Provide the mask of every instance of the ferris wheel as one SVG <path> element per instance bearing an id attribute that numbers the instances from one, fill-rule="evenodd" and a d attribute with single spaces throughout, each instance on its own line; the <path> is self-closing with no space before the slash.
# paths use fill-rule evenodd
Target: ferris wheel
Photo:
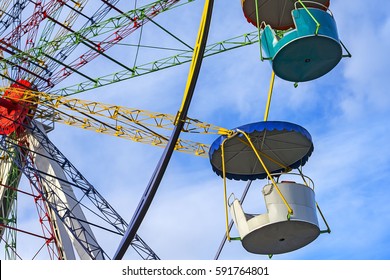
<path id="1" fill-rule="evenodd" d="M 172 129 L 175 125 L 175 116 L 74 98 L 74 95 L 89 91 L 95 91 L 104 86 L 121 82 L 178 65 L 190 62 L 194 52 L 193 46 L 171 31 L 175 24 L 167 25 L 167 20 L 196 1 L 163 0 L 135 1 L 130 5 L 128 1 L 111 0 L 93 1 L 1 1 L 0 41 L 2 93 L 0 103 L 1 163 L 0 171 L 1 183 L 0 235 L 7 259 L 41 258 L 60 259 L 112 259 L 99 244 L 95 231 L 99 230 L 113 236 L 122 236 L 129 225 L 103 196 L 66 157 L 48 137 L 56 122 L 122 138 L 163 147 L 167 145 L 169 137 L 160 133 L 156 129 Z M 254 32 L 204 46 L 209 56 L 256 42 L 256 36 Z M 35 205 L 40 232 L 18 225 L 19 201 L 24 201 L 25 196 Z M 139 235 L 135 234 L 130 243 L 131 247 L 144 259 L 160 259 Z M 174 149 L 206 157 L 208 145 L 179 139 Z M 187 119 L 184 129 L 207 132 L 218 128 L 193 119 Z M 157 31 L 165 36 L 163 40 L 168 42 L 167 47 L 160 41 L 146 39 Z M 23 235 L 35 238 L 27 247 L 22 248 Z M 95 65 L 104 65 L 107 69 L 96 71 Z M 27 257 L 22 254 L 27 249 L 34 252 Z M 120 53 L 124 50 L 128 55 L 125 59 Z M 166 14 L 164 24 L 158 22 Z"/>
<path id="2" fill-rule="evenodd" d="M 1 38 L 0 42 L 2 93 L 0 104 L 1 163 L 0 168 L 0 235 L 7 259 L 25 259 L 19 239 L 28 236 L 35 239 L 36 248 L 29 258 L 39 258 L 40 253 L 51 259 L 119 259 L 130 246 L 143 259 L 160 259 L 157 255 L 137 233 L 139 227 L 162 177 L 173 150 L 210 158 L 213 170 L 222 177 L 226 177 L 226 170 L 222 170 L 220 144 L 237 135 L 236 131 L 206 123 L 187 116 L 202 58 L 260 42 L 266 59 L 270 60 L 274 73 L 280 78 L 297 83 L 309 81 L 328 73 L 341 59 L 343 46 L 332 26 L 333 17 L 328 11 L 329 1 L 305 1 L 304 9 L 293 1 L 276 1 L 283 14 L 266 1 L 242 1 L 244 15 L 258 30 L 215 42 L 207 42 L 207 34 L 210 23 L 213 1 L 206 0 L 195 47 L 185 42 L 189 34 L 176 35 L 172 30 L 176 25 L 167 20 L 193 4 L 195 0 L 163 0 L 135 1 L 130 5 L 128 1 L 112 0 L 93 1 L 38 1 L 7 0 L 1 2 L 0 26 Z M 49 138 L 56 123 L 63 124 L 142 143 L 163 147 L 165 150 L 145 191 L 145 195 L 131 221 L 125 221 L 101 193 L 98 187 L 93 186 Z M 177 115 L 173 115 L 80 99 L 81 93 L 97 91 L 106 86 L 123 82 L 185 63 L 191 63 L 185 94 Z M 276 130 L 292 130 L 303 137 L 304 152 L 292 155 L 293 161 L 288 163 L 286 168 L 274 168 L 271 173 L 285 172 L 303 165 L 312 152 L 310 137 L 302 128 L 289 124 Z M 35 206 L 40 232 L 18 226 L 20 197 L 28 198 Z M 221 135 L 226 138 L 212 146 L 180 137 L 181 132 Z M 285 61 L 293 57 L 293 50 L 314 42 L 324 48 L 298 61 L 288 61 L 289 69 Z M 97 231 L 109 236 L 118 236 L 122 239 L 114 256 L 101 246 Z M 235 166 L 233 162 L 228 176 L 252 181 L 269 169 L 247 168 L 255 170 L 255 174 L 235 174 Z M 276 11 L 271 19 L 261 18 L 263 9 Z M 319 232 L 316 227 L 311 226 L 309 239 L 314 240 Z M 273 129 L 266 126 L 250 130 L 261 134 Z M 294 16 L 305 19 L 299 24 L 306 34 L 300 34 Z M 242 210 L 239 202 L 231 205 L 233 213 Z M 327 38 L 320 42 L 307 38 L 312 34 L 317 37 Z M 272 254 L 287 251 L 282 249 L 278 251 L 266 250 L 260 253 Z M 152 39 L 157 29 L 165 38 Z M 245 240 L 246 232 L 241 238 L 246 249 L 252 251 Z M 312 225 L 315 218 L 302 215 Z M 235 219 L 240 231 L 244 223 Z M 328 54 L 316 61 L 319 52 Z M 307 71 L 294 71 L 303 65 Z M 275 36 L 281 37 L 284 32 L 285 36 L 276 43 Z M 300 246 L 306 245 L 309 241 L 301 241 Z M 307 22 L 311 23 L 310 29 L 305 29 Z M 169 46 L 162 44 L 164 40 L 170 42 Z M 286 202 L 281 207 L 293 205 Z M 230 239 L 228 230 L 225 236 Z M 239 128 L 245 135 L 245 129 Z M 269 175 L 270 179 L 277 175 Z"/>

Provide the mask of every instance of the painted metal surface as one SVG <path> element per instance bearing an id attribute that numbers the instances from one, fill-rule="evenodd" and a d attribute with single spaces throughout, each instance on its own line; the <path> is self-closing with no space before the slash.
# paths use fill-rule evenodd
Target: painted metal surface
<path id="1" fill-rule="evenodd" d="M 279 121 L 269 121 L 265 122 L 259 122 L 241 126 L 232 131 L 241 130 L 248 133 L 256 148 L 271 173 L 285 171 L 291 168 L 296 168 L 305 164 L 314 149 L 310 134 L 307 130 L 300 126 L 292 123 Z M 227 140 L 225 144 L 225 153 L 226 175 L 227 179 L 242 180 L 264 179 L 268 176 L 252 149 L 244 138 L 238 134 L 238 135 Z M 221 136 L 212 143 L 209 153 L 210 161 L 213 170 L 217 175 L 222 176 L 222 160 L 221 155 L 222 151 L 221 146 L 227 136 Z"/>
<path id="2" fill-rule="evenodd" d="M 194 92 L 202 63 L 207 41 L 213 9 L 214 0 L 205 0 L 202 16 L 192 59 L 183 98 L 182 103 L 177 115 L 175 126 L 164 152 L 160 159 L 141 199 L 127 229 L 124 237 L 119 245 L 114 257 L 117 260 L 122 259 L 127 250 L 130 242 L 134 237 L 142 222 L 150 206 L 159 186 L 168 165 L 178 139 L 185 122 Z"/>
<path id="3" fill-rule="evenodd" d="M 21 176 L 21 172 L 13 162 L 12 158 L 2 152 L 1 158 L 0 175 L 0 224 L 5 225 L 0 228 L 0 239 L 5 240 L 5 259 L 16 259 L 16 252 L 17 244 L 16 231 L 11 228 L 16 228 L 17 222 L 17 213 L 16 209 L 17 205 L 17 189 Z M 10 155 L 18 156 L 18 151 L 10 149 Z"/>
<path id="4" fill-rule="evenodd" d="M 290 252 L 306 246 L 317 238 L 320 233 L 317 216 L 314 191 L 310 188 L 304 185 L 290 182 L 286 183 L 281 182 L 277 184 L 283 195 L 293 209 L 294 214 L 289 218 L 287 208 L 274 188 L 272 184 L 266 185 L 263 190 L 267 213 L 258 215 L 245 214 L 240 203 L 237 199 L 231 205 L 231 213 L 240 235 L 243 247 L 249 252 L 257 254 L 280 254 Z"/>
<path id="5" fill-rule="evenodd" d="M 30 148 L 33 152 L 35 165 L 40 172 L 43 179 L 41 182 L 45 192 L 50 193 L 55 192 L 55 195 L 48 196 L 50 204 L 57 205 L 57 211 L 66 211 L 66 209 L 72 209 L 73 215 L 78 219 L 67 219 L 68 223 L 72 223 L 72 227 L 76 229 L 84 228 L 86 230 L 72 233 L 64 226 L 62 221 L 58 217 L 54 210 L 50 216 L 57 228 L 54 232 L 61 244 L 65 259 L 75 259 L 73 248 L 74 247 L 80 259 L 92 260 L 91 252 L 87 252 L 84 247 L 80 245 L 80 240 L 92 246 L 98 246 L 96 239 L 90 225 L 81 221 L 87 221 L 78 201 L 71 186 L 67 183 L 66 175 L 61 167 L 49 154 L 34 135 L 30 134 L 28 138 Z M 103 254 L 93 254 L 93 259 L 103 259 Z M 43 133 L 42 125 L 37 122 L 37 125 Z"/>
<path id="6" fill-rule="evenodd" d="M 262 47 L 266 56 L 271 62 L 273 70 L 277 76 L 285 80 L 295 82 L 303 82 L 313 80 L 322 76 L 329 72 L 338 64 L 342 57 L 342 47 L 338 35 L 336 23 L 333 17 L 330 13 L 319 9 L 309 8 L 311 15 L 304 9 L 299 9 L 293 10 L 292 14 L 296 28 L 286 33 L 280 38 L 268 24 L 262 32 L 261 37 Z M 311 16 L 312 14 L 319 24 L 319 29 Z"/>
<path id="7" fill-rule="evenodd" d="M 280 30 L 286 30 L 294 26 L 293 20 L 291 17 L 291 11 L 295 8 L 294 3 L 298 1 L 290 0 L 241 0 L 244 15 L 248 22 L 252 23 L 253 25 L 257 26 L 256 6 L 257 3 L 258 14 L 259 18 L 259 24 L 263 23 L 268 24 L 273 28 Z M 329 0 L 315 0 L 313 1 L 303 1 L 307 7 L 325 8 L 329 6 L 330 2 Z"/>

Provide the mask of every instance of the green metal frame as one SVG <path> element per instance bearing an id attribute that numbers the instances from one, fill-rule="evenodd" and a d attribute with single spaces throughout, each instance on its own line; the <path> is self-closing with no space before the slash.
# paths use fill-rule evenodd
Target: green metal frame
<path id="1" fill-rule="evenodd" d="M 78 84 L 73 85 L 60 89 L 49 92 L 56 95 L 68 96 L 83 92 L 97 88 L 126 80 L 168 68 L 190 62 L 191 61 L 193 50 L 184 51 L 173 56 L 167 57 L 134 67 L 132 71 L 124 70 L 96 78 L 94 82 L 88 80 Z M 229 39 L 208 45 L 206 48 L 204 57 L 208 57 L 217 54 L 223 53 L 227 51 L 257 43 L 259 39 L 258 38 L 257 31 L 248 33 Z"/>
<path id="2" fill-rule="evenodd" d="M 17 189 L 21 177 L 21 173 L 17 166 L 13 162 L 11 168 L 8 173 L 3 175 L 7 176 L 5 184 L 8 188 L 4 187 L 4 198 L 2 202 L 5 210 L 5 216 L 0 218 L 1 223 L 7 226 L 7 228 L 3 228 L 4 232 L 5 246 L 5 259 L 12 260 L 16 259 L 17 234 L 15 228 L 17 228 Z M 12 154 L 14 158 L 18 156 L 17 150 L 13 149 Z M 13 159 L 8 159 L 11 161 Z"/>

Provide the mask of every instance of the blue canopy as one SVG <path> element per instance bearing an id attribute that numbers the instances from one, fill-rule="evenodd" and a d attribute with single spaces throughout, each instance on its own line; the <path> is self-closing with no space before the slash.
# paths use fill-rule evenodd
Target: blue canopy
<path id="1" fill-rule="evenodd" d="M 304 165 L 307 161 L 314 149 L 311 136 L 307 130 L 300 126 L 292 123 L 280 121 L 267 121 L 248 124 L 233 129 L 233 131 L 243 131 L 249 136 L 269 172 L 274 173 L 284 172 L 291 168 L 294 169 Z M 267 174 L 248 142 L 241 132 L 238 135 L 230 138 L 224 143 L 226 176 L 228 179 L 241 180 L 265 179 Z M 213 171 L 222 177 L 222 170 L 221 145 L 228 136 L 219 136 L 212 144 L 209 151 L 209 156 Z"/>

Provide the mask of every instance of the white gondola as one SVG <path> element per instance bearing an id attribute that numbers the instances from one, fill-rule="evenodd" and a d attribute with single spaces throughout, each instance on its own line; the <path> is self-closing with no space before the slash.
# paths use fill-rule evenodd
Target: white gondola
<path id="1" fill-rule="evenodd" d="M 263 193 L 267 210 L 267 213 L 258 215 L 252 215 L 244 212 L 239 200 L 235 199 L 230 206 L 230 211 L 240 236 L 243 247 L 249 252 L 257 254 L 264 254 L 269 255 L 286 253 L 296 250 L 305 246 L 312 242 L 319 236 L 320 232 L 316 210 L 315 195 L 313 189 L 305 185 L 293 182 L 283 182 L 277 184 L 285 199 L 293 210 L 293 214 L 290 216 L 284 203 L 272 184 L 266 185 L 263 189 Z"/>
<path id="2" fill-rule="evenodd" d="M 302 179 L 304 184 L 290 181 L 279 181 L 281 174 L 298 175 L 291 173 L 291 169 L 298 169 L 306 163 L 313 150 L 313 144 L 309 132 L 301 126 L 292 123 L 280 121 L 265 121 L 245 125 L 234 129 L 232 134 L 221 136 L 213 142 L 209 151 L 210 161 L 214 171 L 224 179 L 224 192 L 226 223 L 226 235 L 228 240 L 241 240 L 243 247 L 250 253 L 270 255 L 286 253 L 303 247 L 314 241 L 321 232 L 317 217 L 317 209 L 320 215 L 324 218 L 315 200 L 314 183 L 300 171 L 299 175 Z M 227 197 L 226 179 L 241 180 L 251 180 L 268 178 L 269 182 L 263 189 L 263 194 L 267 211 L 263 214 L 255 215 L 245 213 L 239 200 L 235 199 L 230 203 Z M 228 219 L 229 206 L 231 215 L 239 233 L 239 238 L 230 238 Z M 327 226 L 326 232 L 331 232 L 325 220 L 324 221 Z"/>

